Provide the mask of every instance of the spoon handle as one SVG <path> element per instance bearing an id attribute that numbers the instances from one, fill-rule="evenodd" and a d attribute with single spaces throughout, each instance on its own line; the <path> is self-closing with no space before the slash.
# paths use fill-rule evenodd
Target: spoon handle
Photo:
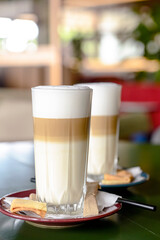
<path id="1" fill-rule="evenodd" d="M 147 210 L 156 211 L 156 206 L 142 203 L 127 199 L 123 198 L 119 198 L 118 197 L 117 202 L 131 205 L 142 208 Z"/>

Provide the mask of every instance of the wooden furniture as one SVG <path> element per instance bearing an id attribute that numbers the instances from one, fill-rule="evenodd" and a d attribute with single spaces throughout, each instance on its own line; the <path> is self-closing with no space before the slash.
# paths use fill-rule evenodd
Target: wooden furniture
<path id="1" fill-rule="evenodd" d="M 27 51 L 20 53 L 13 53 L 5 51 L 0 51 L 0 67 L 2 68 L 25 67 L 43 67 L 47 68 L 46 74 L 44 78 L 46 83 L 52 85 L 58 85 L 62 84 L 62 65 L 61 61 L 60 42 L 57 29 L 58 29 L 59 18 L 59 14 L 61 7 L 61 1 L 57 0 L 51 1 L 53 0 L 49 0 L 48 3 L 48 10 L 49 38 L 49 44 L 44 46 L 45 45 L 39 45 L 37 50 L 33 51 Z"/>

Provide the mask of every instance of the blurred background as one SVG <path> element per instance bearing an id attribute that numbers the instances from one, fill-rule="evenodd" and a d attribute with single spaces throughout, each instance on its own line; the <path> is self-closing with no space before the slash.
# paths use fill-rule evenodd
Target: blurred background
<path id="1" fill-rule="evenodd" d="M 122 99 L 120 119 L 120 139 L 137 142 L 150 142 L 153 144 L 160 144 L 160 41 L 160 1 L 156 0 L 150 0 L 146 1 L 138 0 L 27 0 L 0 0 L 0 141 L 33 140 L 33 135 L 31 97 L 30 90 L 32 86 L 51 84 L 51 85 L 68 84 L 72 84 L 84 82 L 114 82 L 122 84 Z"/>

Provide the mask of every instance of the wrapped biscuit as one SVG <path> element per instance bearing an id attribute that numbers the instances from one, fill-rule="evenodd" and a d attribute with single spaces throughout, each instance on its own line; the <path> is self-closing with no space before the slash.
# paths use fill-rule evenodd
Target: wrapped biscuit
<path id="1" fill-rule="evenodd" d="M 93 215 L 97 215 L 99 213 L 96 197 L 98 191 L 99 185 L 99 183 L 97 182 L 87 182 L 87 191 L 84 203 L 83 216 L 84 217 L 92 216 Z"/>

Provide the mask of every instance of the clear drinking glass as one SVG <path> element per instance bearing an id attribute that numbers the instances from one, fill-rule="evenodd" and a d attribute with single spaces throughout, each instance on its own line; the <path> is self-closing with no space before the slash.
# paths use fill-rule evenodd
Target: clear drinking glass
<path id="1" fill-rule="evenodd" d="M 92 107 L 91 114 L 91 120 L 90 143 L 89 148 L 88 171 L 88 175 L 94 179 L 99 180 L 103 179 L 105 173 L 113 174 L 115 172 L 117 163 L 118 155 L 119 126 L 119 114 L 121 99 L 121 85 L 114 83 L 87 83 L 85 84 L 80 84 L 77 86 L 87 86 L 93 89 Z"/>
<path id="2" fill-rule="evenodd" d="M 81 215 L 83 211 L 83 205 L 86 188 L 86 177 L 88 153 L 88 148 L 90 124 L 91 105 L 92 97 L 92 91 L 89 87 L 71 86 L 65 86 L 40 86 L 32 88 L 32 103 L 34 127 L 34 146 L 35 164 L 36 186 L 36 194 L 39 201 L 46 202 L 50 212 L 57 214 Z"/>

